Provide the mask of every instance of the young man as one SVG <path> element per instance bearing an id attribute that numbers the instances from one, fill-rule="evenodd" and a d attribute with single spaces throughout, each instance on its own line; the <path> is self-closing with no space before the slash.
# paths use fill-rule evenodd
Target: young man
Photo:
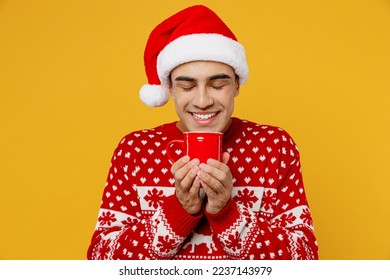
<path id="1" fill-rule="evenodd" d="M 151 33 L 145 51 L 145 67 L 149 84 L 141 88 L 140 97 L 145 103 L 153 107 L 164 105 L 171 95 L 180 120 L 151 129 L 133 132 L 123 138 L 114 152 L 95 231 L 88 252 L 88 259 L 318 259 L 318 250 L 311 216 L 304 190 L 298 150 L 290 136 L 280 128 L 262 125 L 232 117 L 235 97 L 239 94 L 239 87 L 247 80 L 248 70 L 244 49 L 230 30 L 216 14 L 204 6 L 193 6 L 179 12 L 158 25 Z M 211 159 L 204 163 L 195 158 L 190 158 L 183 153 L 172 165 L 167 157 L 167 143 L 174 139 L 182 139 L 184 131 L 210 131 L 223 132 L 223 154 L 221 162 Z"/>

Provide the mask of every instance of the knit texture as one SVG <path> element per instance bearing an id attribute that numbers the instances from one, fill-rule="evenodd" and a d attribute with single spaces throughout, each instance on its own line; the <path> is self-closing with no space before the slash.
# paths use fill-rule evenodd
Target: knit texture
<path id="1" fill-rule="evenodd" d="M 233 176 L 233 188 L 230 201 L 219 214 L 210 214 L 203 211 L 196 216 L 190 215 L 182 208 L 175 195 L 174 179 L 170 171 L 171 165 L 167 157 L 166 146 L 169 141 L 183 138 L 183 134 L 177 129 L 175 123 L 166 124 L 153 129 L 134 132 L 124 137 L 120 142 L 113 155 L 95 230 L 87 254 L 88 259 L 278 259 L 318 259 L 318 249 L 313 227 L 312 218 L 304 190 L 298 149 L 289 134 L 280 128 L 258 124 L 234 118 L 223 138 L 223 151 L 230 153 L 229 167 Z M 184 155 L 180 147 L 176 147 L 175 151 L 179 158 Z"/>

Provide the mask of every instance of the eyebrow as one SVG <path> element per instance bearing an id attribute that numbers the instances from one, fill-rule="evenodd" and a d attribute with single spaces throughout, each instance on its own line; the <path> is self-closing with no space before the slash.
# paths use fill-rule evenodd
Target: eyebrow
<path id="1" fill-rule="evenodd" d="M 192 82 L 196 81 L 196 79 L 191 77 L 183 76 L 179 76 L 175 78 L 175 81 L 185 81 Z"/>
<path id="2" fill-rule="evenodd" d="M 217 74 L 212 76 L 208 78 L 209 81 L 213 80 L 222 79 L 232 79 L 232 77 L 226 74 L 222 74 L 224 73 L 220 74 Z"/>
<path id="3" fill-rule="evenodd" d="M 232 77 L 226 74 L 220 73 L 222 74 L 218 74 L 208 77 L 207 80 L 210 81 L 220 79 L 232 79 Z M 196 80 L 195 78 L 186 76 L 179 76 L 175 78 L 175 81 L 180 81 L 195 82 Z"/>

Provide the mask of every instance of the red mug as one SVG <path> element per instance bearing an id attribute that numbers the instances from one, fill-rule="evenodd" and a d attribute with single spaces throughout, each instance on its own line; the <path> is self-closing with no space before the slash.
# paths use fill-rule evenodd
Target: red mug
<path id="1" fill-rule="evenodd" d="M 174 140 L 170 141 L 167 145 L 167 154 L 171 162 L 174 162 L 178 160 L 180 156 L 175 158 L 173 153 L 171 151 L 171 147 L 176 143 L 180 144 L 184 151 L 191 159 L 198 158 L 201 163 L 206 163 L 208 159 L 212 158 L 216 160 L 221 161 L 222 151 L 222 141 L 223 133 L 219 132 L 210 132 L 193 131 L 189 132 L 183 132 L 184 138 L 183 140 Z"/>

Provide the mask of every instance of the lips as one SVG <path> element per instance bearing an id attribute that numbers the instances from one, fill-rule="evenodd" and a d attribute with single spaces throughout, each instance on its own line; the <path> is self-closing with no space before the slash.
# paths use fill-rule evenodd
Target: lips
<path id="1" fill-rule="evenodd" d="M 217 113 L 210 113 L 204 114 L 206 113 L 201 114 L 197 113 L 192 113 L 193 117 L 198 120 L 204 121 L 208 120 L 217 115 Z"/>

